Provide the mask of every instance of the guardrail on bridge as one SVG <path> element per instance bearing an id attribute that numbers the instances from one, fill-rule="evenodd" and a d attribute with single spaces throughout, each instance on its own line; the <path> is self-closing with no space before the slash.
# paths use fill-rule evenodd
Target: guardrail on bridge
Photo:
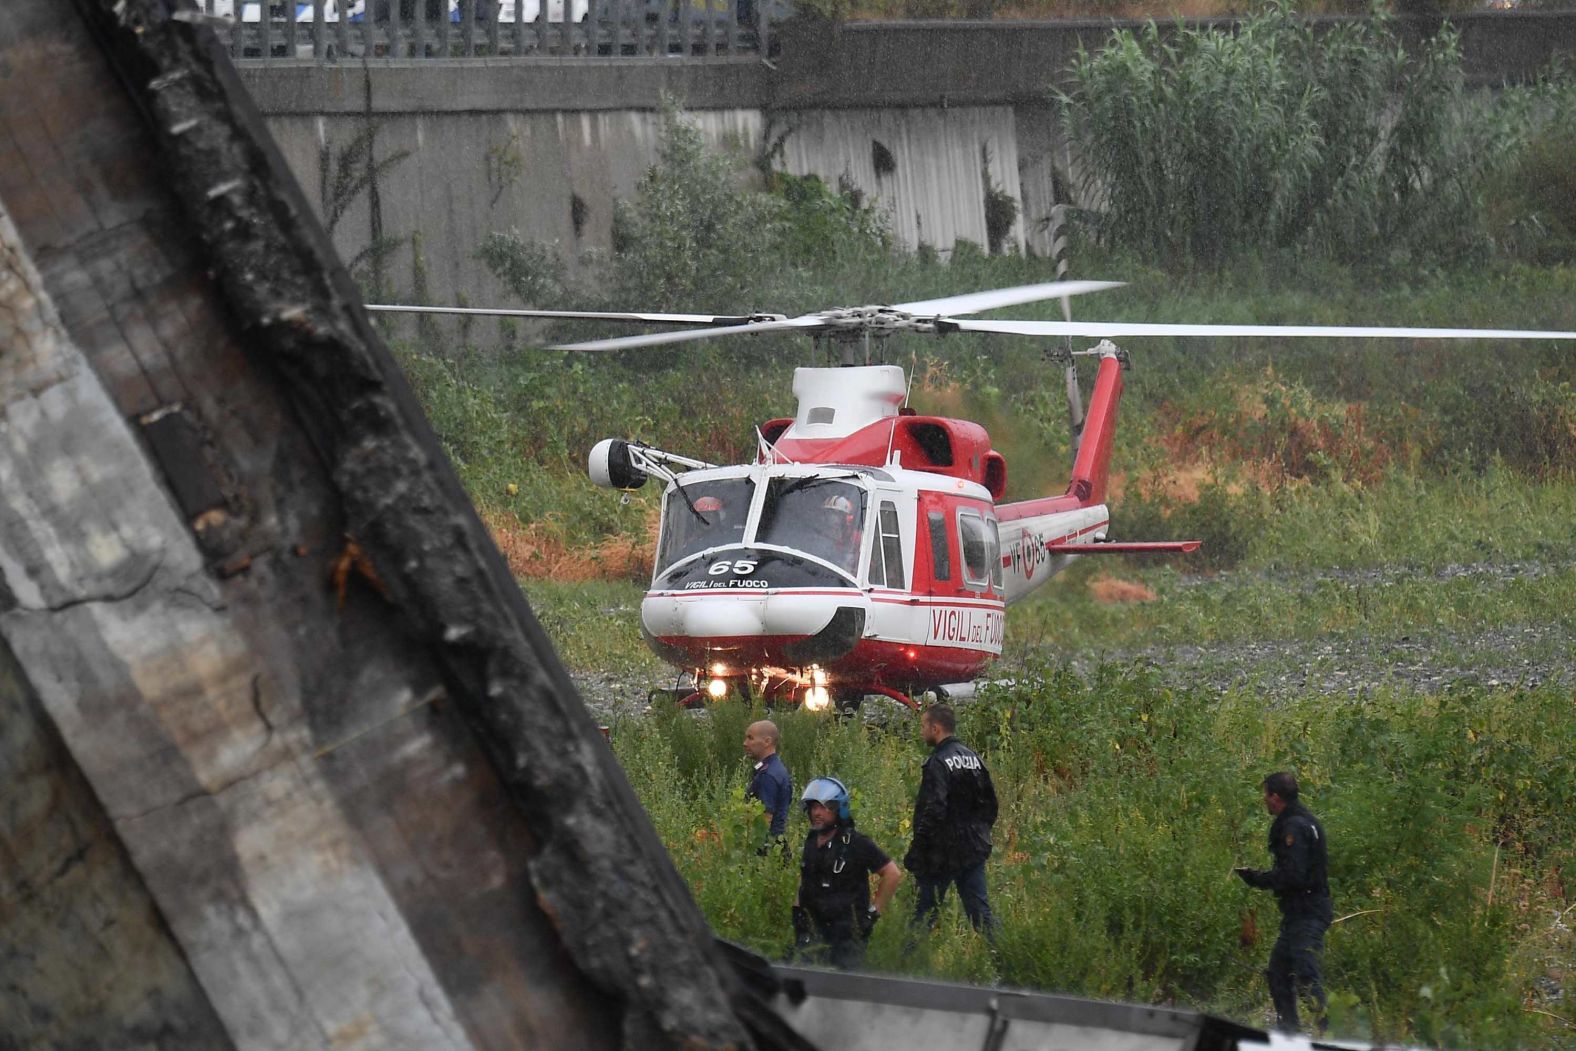
<path id="1" fill-rule="evenodd" d="M 705 58 L 750 54 L 768 56 L 775 51 L 772 28 L 790 13 L 784 0 L 318 0 L 196 0 L 236 60 L 263 63 L 308 60 L 324 63 L 363 58 L 410 59 L 589 57 Z"/>

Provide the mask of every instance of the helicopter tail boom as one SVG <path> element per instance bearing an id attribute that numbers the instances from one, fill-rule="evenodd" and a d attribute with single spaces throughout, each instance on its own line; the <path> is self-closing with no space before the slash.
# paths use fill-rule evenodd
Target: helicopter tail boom
<path id="1" fill-rule="evenodd" d="M 1080 440 L 1071 478 L 1067 492 L 1078 499 L 1080 505 L 1087 506 L 1105 503 L 1118 409 L 1123 385 L 1121 373 L 1127 366 L 1127 355 L 1108 342 L 1103 341 L 1099 348 L 1101 360 Z"/>

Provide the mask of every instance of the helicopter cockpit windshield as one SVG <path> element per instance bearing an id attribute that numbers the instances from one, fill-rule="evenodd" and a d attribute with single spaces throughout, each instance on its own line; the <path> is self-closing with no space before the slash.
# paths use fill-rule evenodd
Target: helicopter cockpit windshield
<path id="1" fill-rule="evenodd" d="M 706 548 L 741 543 L 755 488 L 753 480 L 745 476 L 691 482 L 677 486 L 668 494 L 664 528 L 657 563 L 663 569 Z"/>
<path id="2" fill-rule="evenodd" d="M 769 480 L 756 533 L 756 542 L 798 550 L 823 559 L 853 576 L 857 571 L 866 505 L 864 488 L 839 478 L 812 477 L 774 477 Z"/>

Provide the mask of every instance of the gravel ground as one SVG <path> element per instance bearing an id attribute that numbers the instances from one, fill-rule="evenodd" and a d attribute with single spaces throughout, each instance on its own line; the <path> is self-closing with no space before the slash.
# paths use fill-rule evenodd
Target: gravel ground
<path id="1" fill-rule="evenodd" d="M 648 692 L 656 683 L 631 679 L 598 672 L 579 672 L 571 670 L 571 676 L 592 716 L 600 723 L 607 724 L 616 717 L 640 713 L 646 709 Z"/>
<path id="2" fill-rule="evenodd" d="M 1272 698 L 1317 693 L 1340 696 L 1356 696 L 1388 688 L 1433 693 L 1453 686 L 1532 687 L 1554 683 L 1576 684 L 1576 638 L 1566 627 L 1537 625 L 1499 628 L 1470 635 L 1427 633 L 1388 639 L 1366 638 L 1224 643 L 1219 645 L 1154 648 L 1104 654 L 1106 661 L 1147 661 L 1160 669 L 1167 680 L 1178 685 L 1206 685 L 1215 689 L 1256 688 Z M 1073 666 L 1085 675 L 1097 664 L 1096 658 L 1074 658 Z"/>
<path id="3" fill-rule="evenodd" d="M 1434 692 L 1451 687 L 1533 687 L 1555 683 L 1576 684 L 1576 632 L 1560 623 L 1500 626 L 1475 632 L 1455 632 L 1424 626 L 1394 637 L 1347 636 L 1309 640 L 1240 641 L 1206 646 L 1154 647 L 1102 655 L 1106 660 L 1151 662 L 1177 684 L 1205 684 L 1217 689 L 1253 687 L 1273 696 L 1314 693 L 1355 696 L 1384 688 Z M 1570 569 L 1567 562 L 1449 564 L 1423 574 L 1437 581 L 1470 579 L 1492 583 L 1531 580 Z M 1333 582 L 1357 586 L 1381 587 L 1420 576 L 1418 569 L 1386 567 L 1380 569 L 1264 574 L 1265 578 L 1292 581 L 1305 593 Z M 1202 587 L 1229 579 L 1229 575 L 1184 578 L 1181 587 Z M 1072 664 L 1086 672 L 1097 660 L 1078 658 Z"/>
<path id="4" fill-rule="evenodd" d="M 1532 687 L 1559 683 L 1576 688 L 1576 634 L 1560 626 L 1531 625 L 1499 628 L 1472 635 L 1429 634 L 1387 639 L 1344 638 L 1335 640 L 1251 641 L 1215 645 L 1139 649 L 1072 658 L 1072 667 L 1086 676 L 1101 662 L 1145 661 L 1159 669 L 1166 680 L 1179 686 L 1258 690 L 1270 699 L 1320 693 L 1334 697 L 1356 697 L 1384 689 L 1435 692 L 1453 687 Z M 619 714 L 635 714 L 645 709 L 649 684 L 596 673 L 579 673 L 573 677 L 594 717 L 604 724 Z"/>
<path id="5" fill-rule="evenodd" d="M 1269 698 L 1317 693 L 1339 697 L 1354 697 L 1384 689 L 1434 692 L 1453 687 L 1534 687 L 1553 683 L 1576 687 L 1576 631 L 1562 624 L 1524 624 L 1460 633 L 1425 627 L 1394 637 L 1345 636 L 1310 640 L 1247 640 L 1206 645 L 1153 647 L 1071 655 L 1071 664 L 1086 675 L 1101 662 L 1147 661 L 1178 686 L 1260 690 Z M 621 714 L 637 713 L 645 708 L 648 690 L 658 683 L 584 671 L 573 676 L 593 716 L 604 723 Z M 1526 580 L 1569 569 L 1568 562 L 1450 564 L 1427 573 L 1434 579 Z M 1388 567 L 1372 570 L 1285 573 L 1281 578 L 1309 591 L 1334 581 L 1360 586 L 1379 586 L 1418 576 L 1416 570 Z M 1230 574 L 1184 578 L 1178 585 L 1185 588 L 1216 586 L 1230 580 Z M 1010 666 L 998 665 L 998 676 L 1011 677 Z"/>

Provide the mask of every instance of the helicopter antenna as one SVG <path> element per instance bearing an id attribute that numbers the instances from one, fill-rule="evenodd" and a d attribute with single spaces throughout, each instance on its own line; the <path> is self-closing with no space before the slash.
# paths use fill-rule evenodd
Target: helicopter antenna
<path id="1" fill-rule="evenodd" d="M 765 438 L 759 426 L 755 428 L 758 440 L 758 456 L 766 456 L 770 464 L 774 465 L 779 462 L 794 463 L 792 459 L 780 453 L 775 444 Z"/>
<path id="2" fill-rule="evenodd" d="M 1077 374 L 1076 363 L 1070 348 L 1066 351 L 1065 384 L 1068 402 L 1071 452 L 1075 460 L 1078 454 L 1085 425 L 1085 413 Z M 1067 342 L 1071 343 L 1070 335 Z"/>

